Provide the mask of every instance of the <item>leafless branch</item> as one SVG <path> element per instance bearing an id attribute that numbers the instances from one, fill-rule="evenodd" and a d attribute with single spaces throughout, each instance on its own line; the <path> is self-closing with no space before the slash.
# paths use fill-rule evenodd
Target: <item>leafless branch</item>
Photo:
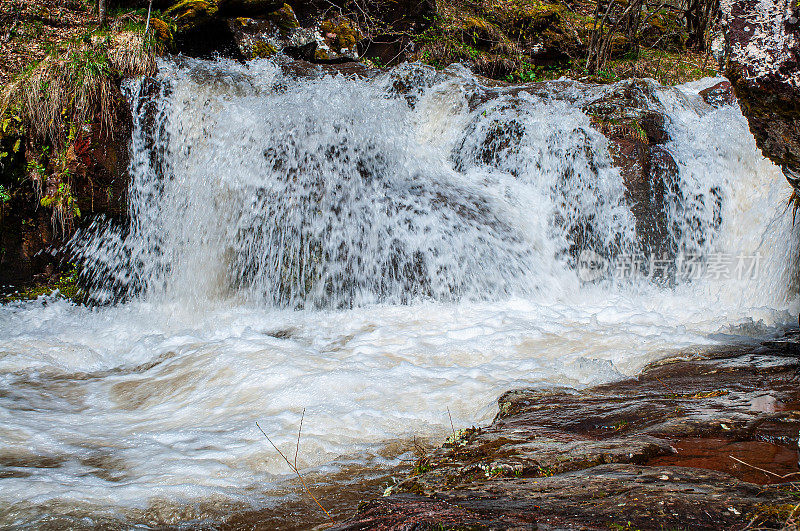
<path id="1" fill-rule="evenodd" d="M 300 480 L 304 488 L 304 489 L 330 520 L 334 521 L 330 514 L 322 505 L 309 489 L 304 479 L 295 464 L 294 466 L 278 447 L 274 443 L 257 422 L 255 424 L 272 446 L 284 460 L 287 464 Z M 298 439 L 297 448 L 299 451 L 299 439 L 300 433 L 298 433 Z M 301 419 L 301 429 L 302 427 L 302 417 Z"/>

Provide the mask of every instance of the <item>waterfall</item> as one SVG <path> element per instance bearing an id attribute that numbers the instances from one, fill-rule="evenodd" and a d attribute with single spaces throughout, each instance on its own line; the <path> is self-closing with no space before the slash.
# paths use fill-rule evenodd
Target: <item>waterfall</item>
<path id="1" fill-rule="evenodd" d="M 267 61 L 239 65 L 226 61 L 162 62 L 158 78 L 132 81 L 127 87 L 134 109 L 133 153 L 129 227 L 109 229 L 98 224 L 77 238 L 77 256 L 85 265 L 98 302 L 126 299 L 205 301 L 228 298 L 287 308 L 349 308 L 379 303 L 406 304 L 416 301 L 487 301 L 530 296 L 545 289 L 572 284 L 578 257 L 587 251 L 607 262 L 646 253 L 619 168 L 613 166 L 606 138 L 593 127 L 580 105 L 608 89 L 565 83 L 548 91 L 501 91 L 493 97 L 466 71 L 454 69 L 445 75 L 419 65 L 407 65 L 368 79 L 340 75 L 299 77 Z M 766 185 L 748 178 L 750 174 L 771 173 L 743 134 L 737 110 L 701 108 L 698 96 L 660 87 L 656 107 L 670 118 L 670 145 L 680 169 L 660 200 L 669 241 L 661 247 L 705 261 L 709 254 L 744 250 L 721 248 L 718 237 L 736 223 L 734 197 L 740 187 Z M 727 140 L 707 138 L 709 121 L 739 121 L 736 128 L 719 131 Z"/>

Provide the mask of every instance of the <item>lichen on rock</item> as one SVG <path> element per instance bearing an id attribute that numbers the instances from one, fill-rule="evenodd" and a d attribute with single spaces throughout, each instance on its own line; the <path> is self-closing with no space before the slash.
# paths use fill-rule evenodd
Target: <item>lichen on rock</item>
<path id="1" fill-rule="evenodd" d="M 800 197 L 800 70 L 797 63 L 800 52 L 800 6 L 793 0 L 762 1 L 754 0 L 724 0 L 721 4 L 721 17 L 722 35 L 715 43 L 714 47 L 729 79 L 758 146 L 766 157 L 781 166 L 794 191 L 794 197 Z"/>

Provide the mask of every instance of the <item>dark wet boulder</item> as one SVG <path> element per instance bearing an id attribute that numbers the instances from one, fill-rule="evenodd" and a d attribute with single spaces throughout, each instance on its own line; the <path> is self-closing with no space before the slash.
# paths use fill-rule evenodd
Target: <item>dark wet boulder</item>
<path id="1" fill-rule="evenodd" d="M 669 120 L 656 96 L 656 86 L 645 80 L 632 80 L 619 83 L 597 98 L 584 105 L 583 110 L 590 116 L 593 125 L 609 139 L 609 149 L 615 165 L 619 169 L 626 187 L 626 197 L 634 214 L 644 253 L 659 256 L 669 253 L 671 245 L 667 232 L 668 221 L 664 202 L 667 191 L 673 189 L 678 179 L 679 169 L 669 150 L 662 146 L 669 141 Z"/>
<path id="2" fill-rule="evenodd" d="M 723 81 L 713 86 L 700 91 L 699 94 L 705 102 L 714 107 L 721 107 L 735 104 L 737 101 L 730 82 L 726 81 Z"/>
<path id="3" fill-rule="evenodd" d="M 669 123 L 665 114 L 657 111 L 649 111 L 643 113 L 639 121 L 639 125 L 644 132 L 650 145 L 654 145 L 667 143 L 670 139 L 667 129 Z"/>
<path id="4" fill-rule="evenodd" d="M 281 0 L 218 0 L 218 12 L 221 17 L 252 17 L 257 18 L 265 16 L 282 8 L 285 3 Z"/>
<path id="5" fill-rule="evenodd" d="M 795 2 L 760 2 L 753 0 L 735 0 L 721 4 L 721 23 L 724 42 L 722 57 L 726 75 L 730 80 L 743 113 L 747 118 L 757 145 L 765 156 L 781 167 L 795 190 L 800 190 L 800 90 L 800 72 L 798 68 L 798 55 L 800 51 L 800 6 Z"/>
<path id="6" fill-rule="evenodd" d="M 33 186 L 30 186 L 26 168 L 29 158 L 34 159 L 26 148 L 23 136 L 6 131 L 0 138 L 0 150 L 6 155 L 0 158 L 0 186 L 2 186 L 2 198 L 0 198 L 0 292 L 7 286 L 31 281 L 35 274 L 52 274 L 55 270 L 55 260 L 50 254 L 41 251 L 48 248 L 56 240 L 49 213 L 42 208 L 37 208 L 39 199 Z M 25 186 L 18 186 L 21 181 Z"/>
<path id="7" fill-rule="evenodd" d="M 217 55 L 238 58 L 242 58 L 233 35 L 225 19 L 219 16 L 219 6 L 215 0 L 184 0 L 173 4 L 165 13 L 166 17 L 174 21 L 176 29 L 172 43 L 176 51 L 189 56 L 205 58 L 210 58 Z"/>
<path id="8" fill-rule="evenodd" d="M 212 0 L 184 0 L 176 3 L 166 10 L 165 15 L 171 18 L 175 22 L 178 33 L 184 33 L 199 29 L 213 20 L 216 16 L 218 12 L 218 7 L 216 2 Z"/>

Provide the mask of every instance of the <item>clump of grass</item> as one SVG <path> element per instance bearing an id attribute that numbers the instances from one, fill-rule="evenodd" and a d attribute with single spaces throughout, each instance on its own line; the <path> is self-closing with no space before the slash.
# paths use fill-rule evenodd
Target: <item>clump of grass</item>
<path id="1" fill-rule="evenodd" d="M 61 56 L 49 55 L 31 71 L 14 82 L 5 92 L 0 110 L 5 111 L 11 104 L 16 104 L 17 112 L 32 140 L 62 148 L 66 143 L 68 123 L 82 124 L 88 122 L 98 113 L 102 125 L 110 130 L 113 112 L 112 83 L 107 56 L 92 47 L 78 46 L 69 50 Z"/>
<path id="2" fill-rule="evenodd" d="M 130 32 L 122 32 L 109 37 L 92 37 L 71 45 L 61 53 L 52 53 L 8 86 L 0 100 L 0 115 L 4 115 L 11 106 L 15 107 L 32 141 L 62 149 L 66 146 L 71 128 L 85 124 L 97 123 L 103 133 L 113 135 L 113 125 L 119 105 L 118 82 L 120 78 L 152 74 L 155 70 L 155 55 L 147 49 L 143 36 Z"/>
<path id="3" fill-rule="evenodd" d="M 154 75 L 157 69 L 154 50 L 156 46 L 150 37 L 135 31 L 121 31 L 113 34 L 110 38 L 108 49 L 108 55 L 109 63 L 116 76 L 123 77 L 135 77 L 143 75 L 148 76 Z"/>

